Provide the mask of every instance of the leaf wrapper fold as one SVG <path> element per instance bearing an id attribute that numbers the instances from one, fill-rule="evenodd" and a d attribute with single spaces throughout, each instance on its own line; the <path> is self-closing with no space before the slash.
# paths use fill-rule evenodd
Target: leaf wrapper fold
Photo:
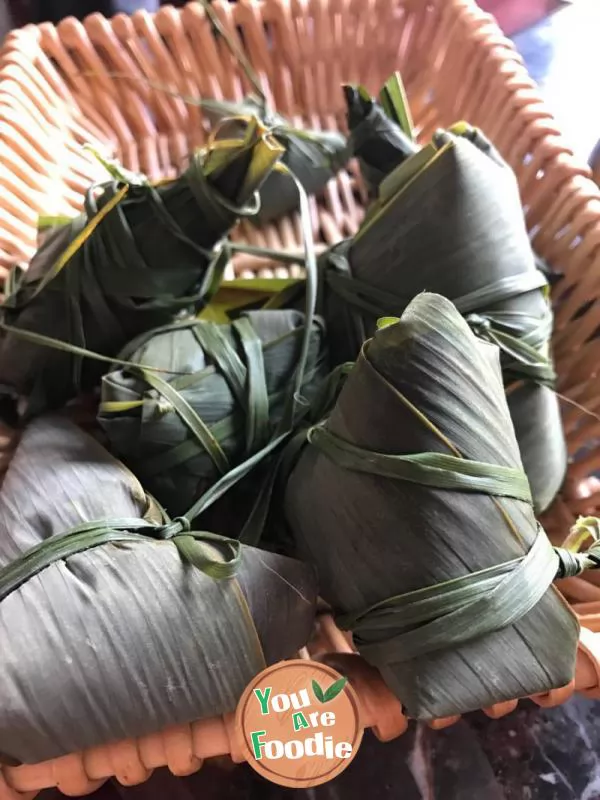
<path id="1" fill-rule="evenodd" d="M 380 188 L 378 201 L 373 205 L 356 237 L 335 247 L 321 259 L 323 313 L 327 321 L 333 361 L 342 362 L 355 358 L 363 342 L 373 333 L 378 316 L 398 315 L 420 291 L 434 291 L 452 300 L 480 336 L 500 346 L 503 373 L 525 469 L 531 484 L 537 513 L 547 509 L 559 490 L 566 472 L 567 458 L 558 400 L 553 390 L 555 379 L 550 350 L 553 315 L 548 300 L 548 281 L 537 268 L 526 231 L 516 180 L 510 169 L 487 151 L 483 143 L 445 133 L 386 177 Z"/>
<path id="2" fill-rule="evenodd" d="M 452 304 L 441 296 L 421 294 L 409 305 L 398 323 L 385 325 L 365 344 L 328 420 L 312 430 L 286 485 L 285 513 L 296 542 L 298 556 L 317 566 L 322 597 L 333 606 L 340 623 L 354 631 L 360 652 L 378 668 L 411 717 L 427 719 L 450 716 L 566 685 L 573 676 L 579 623 L 550 583 L 560 567 L 559 559 L 536 522 L 502 386 L 497 348 L 477 339 Z"/>
<path id="3" fill-rule="evenodd" d="M 3 335 L 0 344 L 1 392 L 12 397 L 26 397 L 28 416 L 59 407 L 80 392 L 94 388 L 107 367 L 67 351 L 70 344 L 113 358 L 134 335 L 172 321 L 178 314 L 201 309 L 217 287 L 227 260 L 214 248 L 240 217 L 252 213 L 256 206 L 254 191 L 283 152 L 265 141 L 259 129 L 252 129 L 249 135 L 219 154 L 219 170 L 209 170 L 214 160 L 211 151 L 195 153 L 187 170 L 177 180 L 154 187 L 142 181 L 126 187 L 115 180 L 90 188 L 86 196 L 84 213 L 68 225 L 59 227 L 43 242 L 26 272 L 22 273 L 2 307 Z M 59 340 L 68 346 L 61 350 L 25 338 L 18 330 Z M 260 179 L 252 165 L 256 158 L 261 160 L 263 173 Z M 71 257 L 63 264 L 65 250 L 75 247 Z M 77 248 L 74 243 L 83 231 L 85 239 Z M 88 233 L 87 228 L 93 220 L 95 227 Z M 271 156 L 265 159 L 265 148 Z"/>
<path id="4" fill-rule="evenodd" d="M 0 751 L 21 763 L 35 763 L 119 739 L 142 736 L 169 726 L 233 711 L 246 684 L 263 666 L 291 656 L 306 643 L 312 629 L 316 598 L 316 584 L 313 569 L 291 559 L 250 548 L 209 533 L 193 531 L 183 520 L 168 521 L 131 473 L 85 433 L 65 419 L 50 415 L 38 418 L 26 429 L 7 473 L 0 498 L 0 686 Z M 42 556 L 48 561 L 41 569 L 31 565 Z"/>
<path id="5" fill-rule="evenodd" d="M 130 344 L 122 354 L 122 358 L 168 371 L 163 381 L 149 371 L 119 369 L 104 376 L 99 421 L 109 438 L 113 449 L 140 478 L 152 494 L 174 515 L 183 514 L 223 474 L 258 451 L 273 438 L 283 415 L 288 392 L 298 360 L 305 319 L 301 311 L 247 311 L 234 323 L 219 325 L 199 320 L 171 325 L 144 335 Z M 319 319 L 313 326 L 302 392 L 306 407 L 314 398 L 328 373 L 324 328 Z"/>
<path id="6" fill-rule="evenodd" d="M 245 115 L 257 115 L 268 127 L 271 134 L 285 149 L 282 161 L 298 179 L 308 195 L 317 195 L 344 165 L 350 156 L 346 138 L 337 131 L 305 130 L 293 127 L 285 118 L 273 112 L 265 113 L 260 102 L 250 95 L 240 103 L 203 100 L 201 104 L 204 115 L 213 123 Z M 278 171 L 273 171 L 264 183 L 260 191 L 261 202 L 260 209 L 254 219 L 258 225 L 269 223 L 298 209 L 298 193 L 289 176 Z"/>
<path id="7" fill-rule="evenodd" d="M 371 197 L 376 197 L 378 187 L 386 176 L 418 150 L 419 146 L 410 139 L 398 124 L 389 117 L 379 103 L 372 99 L 362 87 L 344 86 L 344 92 L 348 110 L 349 142 L 352 151 L 358 158 L 361 170 Z"/>

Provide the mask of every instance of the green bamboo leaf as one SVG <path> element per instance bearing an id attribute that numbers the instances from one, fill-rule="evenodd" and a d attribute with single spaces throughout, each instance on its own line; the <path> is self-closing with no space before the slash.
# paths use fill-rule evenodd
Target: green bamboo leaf
<path id="1" fill-rule="evenodd" d="M 60 226 L 68 225 L 73 221 L 73 217 L 69 217 L 64 215 L 40 215 L 38 218 L 38 231 L 41 231 Z"/>
<path id="2" fill-rule="evenodd" d="M 354 239 L 335 248 L 330 268 L 325 270 L 326 282 L 336 296 L 327 300 L 325 312 L 333 359 L 339 363 L 355 358 L 365 340 L 375 332 L 378 317 L 399 316 L 410 300 L 425 289 L 448 297 L 465 316 L 477 336 L 498 346 L 510 413 L 538 515 L 548 508 L 563 483 L 568 462 L 558 400 L 554 392 L 555 375 L 549 346 L 552 330 L 552 308 L 548 301 L 548 279 L 537 266 L 524 222 L 517 180 L 481 131 L 459 122 L 452 133 L 435 134 L 433 142 L 401 163 L 380 182 L 378 194 Z M 436 214 L 423 212 L 424 196 L 435 197 Z M 419 270 L 410 270 L 411 263 L 420 263 Z"/>
<path id="3" fill-rule="evenodd" d="M 182 312 L 196 312 L 211 300 L 222 278 L 230 250 L 222 241 L 240 216 L 258 210 L 259 203 L 255 191 L 264 162 L 258 163 L 268 148 L 256 122 L 252 145 L 230 141 L 225 149 L 219 140 L 192 155 L 187 170 L 174 180 L 150 185 L 145 177 L 130 172 L 92 148 L 87 148 L 108 170 L 107 180 L 87 195 L 84 212 L 67 225 L 56 227 L 44 238 L 27 271 L 1 305 L 3 332 L 0 362 L 6 396 L 23 395 L 23 416 L 32 416 L 50 408 L 61 408 L 68 400 L 98 385 L 106 366 L 92 363 L 92 359 L 112 359 L 135 336 L 171 322 Z M 96 291 L 98 302 L 83 304 L 80 297 Z M 220 147 L 218 175 L 208 170 Z M 283 155 L 282 147 L 277 143 L 275 156 Z M 127 271 L 118 267 L 127 261 Z"/>
<path id="4" fill-rule="evenodd" d="M 413 134 L 413 130 L 414 126 L 406 93 L 401 77 L 399 72 L 395 72 L 388 80 L 382 89 L 379 98 L 381 104 L 389 118 L 396 122 L 410 139 L 414 139 Z"/>
<path id="5" fill-rule="evenodd" d="M 312 679 L 312 686 L 313 692 L 317 700 L 322 703 L 326 702 L 325 699 L 325 695 L 322 689 L 316 680 Z"/>
<path id="6" fill-rule="evenodd" d="M 357 88 L 357 92 L 362 100 L 370 102 L 371 98 L 370 94 L 364 86 L 360 85 Z"/>
<path id="7" fill-rule="evenodd" d="M 336 681 L 325 691 L 324 696 L 324 702 L 328 702 L 336 698 L 342 691 L 346 685 L 348 681 L 347 677 L 342 677 Z"/>
<path id="8" fill-rule="evenodd" d="M 99 419 L 115 451 L 143 481 L 145 487 L 174 515 L 184 514 L 221 476 L 264 447 L 282 418 L 290 391 L 290 378 L 297 363 L 306 317 L 293 309 L 247 311 L 238 315 L 236 305 L 244 303 L 244 291 L 225 291 L 222 287 L 219 303 L 210 307 L 224 318 L 232 307 L 238 320 L 219 325 L 205 319 L 174 323 L 144 334 L 131 342 L 126 349 L 134 362 L 140 354 L 149 371 L 132 373 L 129 369 L 115 369 L 104 376 Z M 329 369 L 322 326 L 317 322 L 311 326 L 306 375 L 302 382 L 301 393 L 309 402 L 316 398 Z M 240 489 L 241 494 L 233 505 L 240 523 L 246 519 L 238 504 L 251 501 L 254 491 Z M 264 303 L 259 293 L 248 292 L 247 300 Z M 156 378 L 154 366 L 162 366 L 165 381 Z M 161 416 L 163 408 L 171 408 L 171 413 Z M 226 527 L 237 524 L 232 517 Z"/>
<path id="9" fill-rule="evenodd" d="M 399 317 L 385 316 L 387 317 L 382 317 L 378 319 L 377 324 L 377 329 L 379 330 L 388 326 L 395 324 L 399 322 Z"/>
<path id="10" fill-rule="evenodd" d="M 148 179 L 144 174 L 132 171 L 127 169 L 116 159 L 111 158 L 97 150 L 93 145 L 87 143 L 83 145 L 83 150 L 89 152 L 107 171 L 117 182 L 134 186 L 147 186 L 149 183 Z"/>
<path id="11" fill-rule="evenodd" d="M 201 104 L 204 115 L 211 125 L 215 126 L 226 119 L 255 116 L 267 126 L 271 134 L 285 149 L 281 162 L 286 165 L 308 194 L 313 195 L 321 192 L 327 183 L 347 161 L 350 156 L 345 135 L 335 131 L 305 130 L 294 127 L 290 121 L 272 111 L 266 113 L 262 103 L 255 97 L 249 96 L 239 103 L 202 100 Z M 274 171 L 260 188 L 261 208 L 251 220 L 257 224 L 264 224 L 299 208 L 297 188 L 289 175 Z"/>
<path id="12" fill-rule="evenodd" d="M 73 748 L 68 739 L 72 724 L 71 710 L 89 699 L 89 711 L 77 732 L 81 742 L 92 747 L 119 736 L 138 737 L 156 725 L 155 719 L 187 719 L 220 716 L 234 707 L 242 687 L 267 665 L 292 657 L 304 644 L 314 621 L 317 587 L 313 568 L 266 550 L 255 550 L 205 530 L 188 530 L 184 520 L 169 520 L 131 472 L 106 451 L 98 441 L 61 413 L 40 415 L 22 430 L 4 478 L 0 500 L 0 607 L 18 609 L 1 628 L 12 648 L 0 647 L 0 708 L 13 708 L 25 737 L 17 742 L 10 721 L 0 714 L 0 751 L 23 763 L 48 758 Z M 64 706 L 57 709 L 47 688 L 48 675 L 34 669 L 39 655 L 47 661 L 57 640 L 74 671 L 59 677 Z M 31 691 L 45 701 L 34 707 L 19 689 L 19 676 L 8 668 L 13 654 L 30 678 Z M 199 688 L 198 698 L 177 691 L 165 698 L 164 685 L 177 686 L 183 673 Z M 99 664 L 89 664 L 90 631 L 102 632 L 93 641 Z M 224 664 L 224 669 L 208 670 L 197 656 L 199 647 L 211 663 Z M 144 705 L 141 714 L 136 676 L 144 673 Z M 274 620 L 263 602 L 267 594 L 281 611 Z M 132 592 L 135 603 L 120 602 L 124 585 Z M 35 638 L 41 649 L 32 650 L 24 631 Z M 136 623 L 140 607 L 147 612 L 144 626 Z M 127 676 L 120 674 L 119 663 L 132 665 Z M 104 619 L 118 619 L 121 626 L 105 627 Z M 165 646 L 178 657 L 165 660 L 162 656 Z M 108 697 L 103 687 L 110 685 L 118 694 Z M 68 743 L 53 752 L 56 741 Z"/>
<path id="13" fill-rule="evenodd" d="M 269 132 L 268 128 L 254 115 L 221 120 L 216 127 L 215 141 L 206 155 L 204 163 L 205 174 L 212 176 L 221 192 L 228 196 L 234 196 L 235 202 L 243 206 L 262 185 L 276 163 L 285 154 L 285 149 Z"/>
<path id="14" fill-rule="evenodd" d="M 419 151 L 420 147 L 410 136 L 405 133 L 393 109 L 388 101 L 387 108 L 375 101 L 363 87 L 346 84 L 342 86 L 347 107 L 347 120 L 350 133 L 349 146 L 359 162 L 362 174 L 372 199 L 377 198 L 377 190 L 383 179 L 397 167 Z"/>
<path id="15" fill-rule="evenodd" d="M 318 570 L 323 600 L 335 609 L 338 627 L 352 632 L 354 644 L 368 662 L 379 669 L 388 687 L 401 699 L 408 716 L 425 720 L 462 713 L 521 695 L 532 694 L 571 680 L 578 635 L 577 624 L 550 586 L 558 567 L 593 563 L 599 548 L 583 559 L 554 552 L 536 520 L 504 391 L 498 349 L 478 339 L 452 302 L 419 289 L 397 323 L 375 331 L 362 348 L 328 418 L 308 431 L 304 450 L 297 456 L 286 485 L 285 514 L 298 556 L 310 561 Z M 401 217 L 406 240 L 407 204 L 403 203 L 399 215 L 387 221 L 385 245 L 371 234 L 367 251 L 351 246 L 352 272 L 361 288 L 368 285 L 374 250 L 379 255 L 374 283 L 381 293 L 385 284 L 379 278 Z M 397 295 L 425 278 L 408 265 L 429 261 L 407 257 L 399 286 L 388 286 Z M 487 174 L 505 176 L 505 172 L 460 138 L 455 147 L 473 154 Z M 407 472 L 381 470 L 381 456 L 387 465 L 410 461 L 418 482 L 406 482 Z M 527 262 L 529 241 L 513 232 L 512 240 Z M 461 250 L 452 275 L 462 277 L 465 251 Z M 370 334 L 379 315 L 369 316 L 364 328 Z M 344 498 L 344 518 L 331 498 Z M 414 247 L 431 246 L 432 234 Z M 402 516 L 402 511 L 413 504 L 419 510 Z M 486 519 L 486 536 L 481 537 L 481 519 Z M 514 663 L 531 665 L 515 672 Z M 373 559 L 374 546 L 384 559 Z M 479 210 L 474 202 L 469 221 Z M 478 681 L 472 681 L 475 660 Z"/>

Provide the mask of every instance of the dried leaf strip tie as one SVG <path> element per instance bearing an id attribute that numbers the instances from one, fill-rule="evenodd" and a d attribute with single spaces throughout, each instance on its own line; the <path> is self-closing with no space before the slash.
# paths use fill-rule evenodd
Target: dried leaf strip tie
<path id="1" fill-rule="evenodd" d="M 550 305 L 543 315 L 531 315 L 521 311 L 485 311 L 486 306 L 493 306 L 537 289 L 545 289 L 549 286 L 546 278 L 540 271 L 536 270 L 502 278 L 466 295 L 452 299 L 453 304 L 465 317 L 469 325 L 478 336 L 497 345 L 501 351 L 503 372 L 507 384 L 517 380 L 529 380 L 553 388 L 557 378 L 551 361 L 547 354 L 552 330 L 553 319 Z M 321 278 L 332 291 L 343 300 L 355 312 L 354 325 L 361 325 L 360 312 L 376 317 L 396 315 L 406 308 L 412 298 L 395 295 L 352 276 L 347 256 L 347 252 L 351 242 L 343 242 L 321 257 L 321 265 L 327 263 L 331 268 L 321 268 Z M 357 334 L 357 338 L 367 338 L 367 332 Z"/>
<path id="2" fill-rule="evenodd" d="M 582 554 L 551 545 L 540 525 L 535 543 L 526 556 L 446 582 L 390 598 L 358 613 L 336 615 L 336 622 L 343 629 L 351 630 L 362 655 L 378 668 L 384 663 L 400 663 L 422 655 L 449 648 L 511 625 L 531 610 L 539 601 L 554 579 L 578 575 L 584 570 L 600 566 L 600 547 Z M 345 441 L 319 424 L 308 431 L 308 441 L 343 468 L 449 490 L 485 493 L 499 497 L 507 497 L 531 503 L 531 497 L 526 476 L 521 470 L 480 463 L 439 453 L 424 453 L 407 456 L 391 455 L 369 451 Z"/>
<path id="3" fill-rule="evenodd" d="M 145 491 L 134 475 L 70 420 L 58 415 L 41 415 L 26 426 L 5 477 L 0 498 L 0 703 L 0 751 L 17 761 L 35 763 L 107 742 L 146 735 L 162 728 L 233 711 L 246 683 L 265 666 L 291 656 L 307 643 L 313 625 L 317 586 L 311 566 L 211 533 L 207 526 L 190 524 L 190 517 L 170 519 Z"/>
<path id="4" fill-rule="evenodd" d="M 547 509 L 561 487 L 566 471 L 567 457 L 550 347 L 553 319 L 547 277 L 537 268 L 524 223 L 517 183 L 513 173 L 500 158 L 467 137 L 444 132 L 434 137 L 434 141 L 403 162 L 382 181 L 377 199 L 355 237 L 332 248 L 321 260 L 322 305 L 330 336 L 332 356 L 337 363 L 355 358 L 364 340 L 372 335 L 378 316 L 400 314 L 418 292 L 433 291 L 451 299 L 479 337 L 496 343 L 501 351 L 501 362 L 510 411 L 537 514 Z"/>
<path id="5" fill-rule="evenodd" d="M 154 525 L 142 519 L 110 519 L 87 523 L 77 527 L 64 534 L 51 537 L 25 553 L 19 558 L 0 570 L 0 601 L 56 561 L 70 557 L 96 547 L 111 543 L 139 543 L 150 539 L 173 542 L 183 560 L 197 568 L 210 577 L 218 580 L 235 577 L 241 558 L 241 546 L 238 541 L 209 532 L 192 532 L 189 521 L 183 516 L 163 525 Z"/>
<path id="6" fill-rule="evenodd" d="M 119 455 L 139 474 L 150 491 L 173 514 L 185 513 L 208 487 L 242 460 L 261 450 L 276 436 L 300 350 L 306 317 L 299 311 L 252 311 L 227 326 L 196 320 L 160 328 L 134 340 L 121 355 L 126 359 L 172 370 L 175 374 L 159 375 L 151 369 L 120 369 L 107 374 L 103 379 L 99 420 Z M 322 325 L 315 320 L 301 392 L 304 400 L 294 412 L 294 425 L 304 413 L 327 372 Z"/>
<path id="7" fill-rule="evenodd" d="M 122 354 L 128 359 L 138 354 L 159 369 L 190 373 L 168 381 L 149 370 L 134 368 L 111 373 L 104 378 L 99 421 L 104 426 L 115 449 L 142 474 L 151 489 L 171 513 L 185 513 L 192 520 L 205 511 L 292 435 L 300 419 L 309 411 L 311 394 L 327 374 L 322 323 L 315 318 L 316 290 L 316 262 L 306 193 L 293 175 L 289 175 L 299 195 L 307 274 L 304 315 L 294 310 L 252 311 L 232 324 L 219 326 L 207 321 L 193 321 L 156 330 L 132 342 Z M 239 437 L 245 421 L 245 444 Z M 127 372 L 141 380 L 132 382 Z M 206 452 L 211 461 L 202 458 Z M 154 392 L 161 396 L 157 403 Z M 272 474 L 265 479 L 269 485 Z"/>
<path id="8" fill-rule="evenodd" d="M 305 130 L 293 126 L 283 117 L 270 109 L 265 109 L 261 100 L 253 96 L 248 96 L 239 103 L 202 99 L 198 101 L 203 113 L 211 122 L 216 123 L 233 116 L 256 115 L 267 126 L 270 133 L 285 149 L 281 162 L 300 183 L 308 195 L 315 195 L 321 192 L 348 160 L 351 154 L 345 137 L 336 131 Z M 299 208 L 298 193 L 290 176 L 275 169 L 266 180 L 260 190 L 261 205 L 256 215 L 251 221 L 259 225 L 265 225 Z"/>
<path id="9" fill-rule="evenodd" d="M 521 461 L 502 379 L 499 348 L 477 337 L 453 304 L 439 295 L 419 293 L 398 319 L 381 319 L 372 338 L 365 343 L 328 416 L 310 429 L 308 441 L 295 461 L 286 484 L 285 513 L 299 556 L 317 566 L 322 596 L 356 634 L 357 645 L 378 668 L 411 717 L 425 720 L 448 716 L 565 685 L 573 678 L 578 631 L 577 621 L 551 583 L 559 568 L 558 559 L 540 532 L 533 511 L 531 490 Z M 494 570 L 499 569 L 501 588 L 478 599 L 479 581 L 494 575 Z M 504 582 L 522 585 L 503 602 Z M 447 611 L 445 592 L 453 589 Z M 573 569 L 567 555 L 563 571 Z M 465 582 L 465 596 L 455 590 Z M 529 570 L 541 577 L 531 582 Z M 490 616 L 481 609 L 488 602 Z"/>
<path id="10" fill-rule="evenodd" d="M 97 385 L 104 368 L 84 357 L 82 350 L 92 351 L 106 357 L 115 356 L 132 337 L 173 320 L 180 312 L 197 310 L 207 303 L 219 285 L 229 254 L 221 241 L 239 217 L 253 215 L 259 208 L 258 188 L 284 150 L 271 140 L 256 120 L 244 120 L 245 132 L 239 139 L 215 142 L 203 151 L 195 152 L 186 171 L 175 180 L 153 185 L 143 176 L 136 176 L 111 163 L 106 164 L 112 180 L 91 187 L 86 194 L 84 214 L 50 232 L 27 269 L 11 282 L 12 292 L 2 304 L 0 326 L 4 334 L 0 348 L 1 392 L 11 397 L 26 397 L 28 415 L 59 407 L 72 397 Z M 50 353 L 46 348 L 51 339 L 75 346 L 79 352 L 57 347 Z"/>

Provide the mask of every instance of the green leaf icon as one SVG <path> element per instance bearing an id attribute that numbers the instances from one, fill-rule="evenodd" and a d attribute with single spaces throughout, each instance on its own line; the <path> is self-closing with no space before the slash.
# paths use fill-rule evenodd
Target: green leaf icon
<path id="1" fill-rule="evenodd" d="M 316 698 L 319 702 L 324 703 L 325 701 L 325 697 L 323 691 L 317 681 L 313 679 L 312 682 L 312 686 L 313 692 Z"/>
<path id="2" fill-rule="evenodd" d="M 334 699 L 340 694 L 347 682 L 347 677 L 342 677 L 336 681 L 324 692 L 316 680 L 312 680 L 312 686 L 313 692 L 318 701 L 322 703 L 326 703 Z"/>
<path id="3" fill-rule="evenodd" d="M 339 695 L 345 686 L 347 682 L 347 677 L 342 677 L 336 681 L 325 691 L 324 698 L 324 702 L 328 702 L 332 700 Z"/>

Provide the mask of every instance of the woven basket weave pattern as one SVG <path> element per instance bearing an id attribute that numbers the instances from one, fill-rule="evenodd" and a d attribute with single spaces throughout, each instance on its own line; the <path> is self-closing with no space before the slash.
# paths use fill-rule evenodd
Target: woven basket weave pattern
<path id="1" fill-rule="evenodd" d="M 600 359 L 598 300 L 600 293 L 600 191 L 562 138 L 514 48 L 489 17 L 470 0 L 241 0 L 234 4 L 217 0 L 213 4 L 226 30 L 243 46 L 278 111 L 299 123 L 322 128 L 345 127 L 341 82 L 361 82 L 375 93 L 394 70 L 402 70 L 420 140 L 427 140 L 436 128 L 464 119 L 481 128 L 495 143 L 517 174 L 529 229 L 537 252 L 565 275 L 555 291 L 556 324 L 554 347 L 561 392 L 594 413 L 600 413 L 600 392 L 594 371 Z M 38 214 L 75 215 L 90 182 L 104 177 L 103 169 L 80 147 L 87 142 L 107 148 L 129 168 L 142 170 L 154 179 L 173 176 L 185 163 L 190 150 L 206 140 L 201 109 L 149 84 L 157 84 L 183 96 L 241 99 L 251 88 L 222 39 L 216 40 L 199 4 L 191 4 L 180 11 L 166 6 L 154 17 L 143 12 L 109 21 L 95 14 L 82 23 L 70 18 L 58 25 L 31 26 L 9 34 L 0 57 L 0 121 L 2 156 L 0 160 L 0 271 L 28 260 L 36 248 Z M 228 720 L 214 719 L 37 765 L 6 769 L 0 776 L 0 800 L 13 800 L 54 784 L 70 795 L 91 791 L 110 774 L 129 785 L 147 779 L 153 767 L 168 764 L 176 774 L 187 774 L 201 767 L 202 758 L 238 750 Z M 566 405 L 565 424 L 572 465 L 563 491 L 544 521 L 551 536 L 559 540 L 578 515 L 600 511 L 600 483 L 592 476 L 600 467 L 596 444 L 600 434 L 600 421 L 575 405 Z M 311 654 L 338 651 L 332 658 L 350 659 L 368 723 L 383 740 L 401 734 L 407 725 L 398 703 L 359 657 L 348 653 L 348 645 L 327 617 Z M 352 166 L 338 176 L 312 206 L 314 232 L 321 248 L 355 232 L 363 215 L 360 179 Z M 571 579 L 561 587 L 581 615 L 583 627 L 576 687 L 598 694 L 600 671 L 600 589 L 584 579 Z M 245 222 L 235 236 L 272 248 L 301 249 L 299 220 L 292 216 L 258 231 Z M 573 685 L 536 700 L 546 705 L 564 701 L 574 689 Z M 236 261 L 237 272 L 266 265 L 248 258 Z M 511 711 L 513 703 L 487 710 L 492 717 Z"/>

